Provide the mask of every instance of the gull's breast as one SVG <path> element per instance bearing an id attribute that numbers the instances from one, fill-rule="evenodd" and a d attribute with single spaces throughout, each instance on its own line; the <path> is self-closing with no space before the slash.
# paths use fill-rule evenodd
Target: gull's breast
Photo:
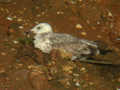
<path id="1" fill-rule="evenodd" d="M 46 53 L 50 53 L 50 52 L 52 49 L 52 43 L 49 39 L 47 35 L 37 35 L 33 38 L 35 39 L 34 42 L 34 47 L 39 49 L 43 52 Z"/>

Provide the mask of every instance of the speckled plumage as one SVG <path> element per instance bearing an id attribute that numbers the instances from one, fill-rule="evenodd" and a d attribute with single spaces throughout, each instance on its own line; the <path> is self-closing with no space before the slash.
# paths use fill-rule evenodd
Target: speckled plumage
<path id="1" fill-rule="evenodd" d="M 34 33 L 35 33 L 34 40 L 34 44 L 35 48 L 37 48 L 41 50 L 42 52 L 46 53 L 50 53 L 52 49 L 60 49 L 64 50 L 64 51 L 72 54 L 73 55 L 72 60 L 76 59 L 77 58 L 81 58 L 85 57 L 84 58 L 88 56 L 93 54 L 96 55 L 94 54 L 99 54 L 99 52 L 97 44 L 95 42 L 83 39 L 82 39 L 75 37 L 72 36 L 68 34 L 60 33 L 54 33 L 52 30 L 51 26 L 49 24 L 45 23 L 41 23 L 39 24 L 32 28 L 34 29 L 30 30 Z"/>

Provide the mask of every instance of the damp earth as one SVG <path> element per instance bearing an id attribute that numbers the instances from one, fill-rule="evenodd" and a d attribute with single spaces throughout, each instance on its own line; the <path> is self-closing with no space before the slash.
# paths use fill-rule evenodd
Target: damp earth
<path id="1" fill-rule="evenodd" d="M 55 0 L 0 0 L 0 59 L 0 90 L 119 90 L 120 88 L 120 15 L 119 11 L 120 5 L 120 0 Z M 54 32 L 63 33 L 67 33 L 77 37 L 86 39 L 91 40 L 103 42 L 110 48 L 115 51 L 104 56 L 100 56 L 100 58 L 110 60 L 112 61 L 113 65 L 107 65 L 95 64 L 79 62 L 73 62 L 68 59 L 64 53 L 61 54 L 59 51 L 54 50 L 49 54 L 42 53 L 41 51 L 33 47 L 33 43 L 29 33 L 30 29 L 41 22 L 46 22 L 50 24 L 53 28 Z"/>

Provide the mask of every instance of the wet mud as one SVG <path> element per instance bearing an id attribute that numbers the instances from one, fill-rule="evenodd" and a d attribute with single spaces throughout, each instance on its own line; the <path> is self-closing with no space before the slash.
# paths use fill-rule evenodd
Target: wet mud
<path id="1" fill-rule="evenodd" d="M 55 0 L 0 0 L 0 90 L 119 90 L 120 88 L 120 16 L 120 1 L 118 0 Z M 53 50 L 50 54 L 46 54 L 35 48 L 33 46 L 32 38 L 29 38 L 30 29 L 41 22 L 46 22 L 52 25 L 54 32 L 63 33 L 67 33 L 77 37 L 96 41 L 100 41 L 106 44 L 108 48 L 109 48 L 115 51 L 111 52 L 103 56 L 95 57 L 100 60 L 102 59 L 111 61 L 113 65 L 108 65 L 94 64 L 82 62 L 72 62 L 67 58 L 61 55 L 59 51 Z"/>

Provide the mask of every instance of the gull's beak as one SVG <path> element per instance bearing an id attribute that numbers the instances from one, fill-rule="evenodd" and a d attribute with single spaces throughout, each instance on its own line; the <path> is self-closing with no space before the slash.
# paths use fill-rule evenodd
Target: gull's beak
<path id="1" fill-rule="evenodd" d="M 26 31 L 25 30 L 24 35 L 29 38 L 34 36 L 34 34 L 31 30 L 30 31 Z"/>

